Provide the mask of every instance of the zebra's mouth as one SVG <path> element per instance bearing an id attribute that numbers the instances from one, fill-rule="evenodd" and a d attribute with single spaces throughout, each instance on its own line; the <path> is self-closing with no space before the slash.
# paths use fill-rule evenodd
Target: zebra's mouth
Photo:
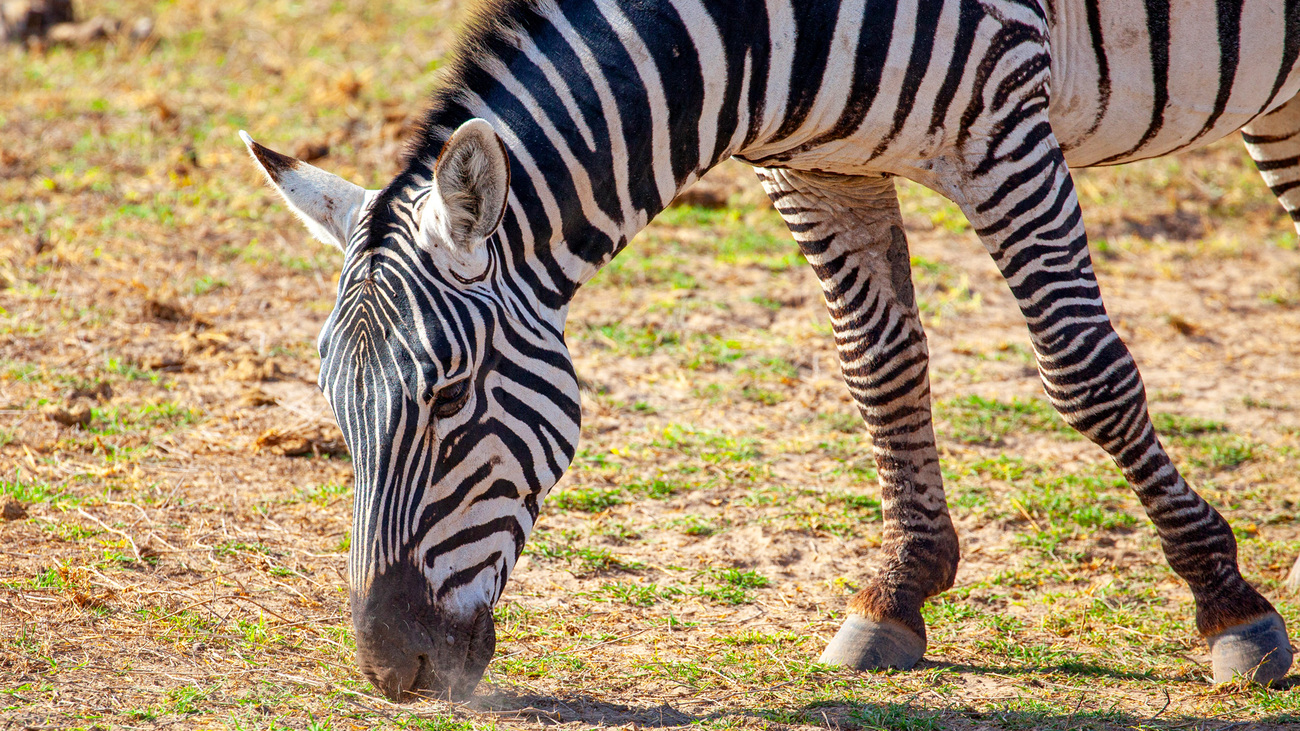
<path id="1" fill-rule="evenodd" d="M 485 604 L 468 616 L 453 614 L 430 599 L 426 583 L 421 575 L 391 567 L 372 582 L 364 595 L 353 594 L 352 605 L 359 668 L 383 695 L 394 701 L 433 698 L 463 699 L 472 694 L 495 650 L 495 629 L 490 605 Z"/>
<path id="2" fill-rule="evenodd" d="M 404 645 L 399 638 L 390 638 L 379 647 L 358 641 L 358 662 L 362 671 L 381 693 L 393 701 L 428 699 L 462 700 L 471 696 L 495 651 L 495 631 L 490 610 L 483 610 L 465 632 L 446 632 L 442 639 L 423 630 L 408 636 Z"/>

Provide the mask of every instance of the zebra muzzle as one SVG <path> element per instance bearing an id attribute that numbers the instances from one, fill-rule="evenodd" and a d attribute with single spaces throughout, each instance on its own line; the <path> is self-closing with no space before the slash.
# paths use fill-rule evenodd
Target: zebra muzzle
<path id="1" fill-rule="evenodd" d="M 490 606 L 483 606 L 466 619 L 454 617 L 428 599 L 426 591 L 386 585 L 380 577 L 366 594 L 352 596 L 353 621 L 357 644 L 357 663 L 363 673 L 383 695 L 393 701 L 438 698 L 460 700 L 472 694 L 495 650 L 495 627 Z"/>

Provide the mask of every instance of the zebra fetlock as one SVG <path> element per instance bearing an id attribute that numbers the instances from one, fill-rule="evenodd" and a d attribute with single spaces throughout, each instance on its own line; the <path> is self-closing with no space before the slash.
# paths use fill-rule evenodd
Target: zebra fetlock
<path id="1" fill-rule="evenodd" d="M 349 579 L 361 669 L 391 698 L 426 690 L 463 697 L 476 685 L 493 650 L 492 613 L 548 493 L 575 455 L 580 419 L 578 383 L 563 336 L 569 303 L 579 289 L 685 188 L 729 155 L 753 163 L 822 283 L 847 384 L 870 431 L 884 499 L 885 530 L 880 559 L 824 658 L 856 667 L 910 666 L 925 652 L 921 602 L 954 583 L 959 547 L 944 498 L 932 424 L 926 348 L 891 176 L 904 176 L 943 193 L 961 205 L 1003 274 L 1027 322 L 1050 401 L 1120 465 L 1154 522 L 1171 565 L 1190 585 L 1217 682 L 1240 674 L 1268 684 L 1287 673 L 1292 653 L 1281 616 L 1241 577 L 1228 524 L 1178 474 L 1152 428 L 1137 367 L 1106 317 L 1068 167 L 1120 163 L 1202 146 L 1245 127 L 1251 155 L 1294 219 L 1300 199 L 1300 0 L 1107 0 L 548 0 L 504 0 L 484 4 L 443 77 L 399 175 L 381 191 L 367 191 L 244 139 L 268 178 L 317 237 L 344 250 L 337 302 L 320 336 L 321 383 L 354 458 L 356 488 Z"/>

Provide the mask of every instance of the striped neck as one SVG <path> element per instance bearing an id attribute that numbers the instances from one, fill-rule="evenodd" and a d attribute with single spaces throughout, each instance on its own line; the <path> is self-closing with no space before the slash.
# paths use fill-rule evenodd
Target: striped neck
<path id="1" fill-rule="evenodd" d="M 511 194 L 498 239 L 511 286 L 526 288 L 544 320 L 561 319 L 573 294 L 605 265 L 682 190 L 752 137 L 749 109 L 750 38 L 725 38 L 723 32 L 735 33 L 736 23 L 718 23 L 699 0 L 624 5 L 616 0 L 561 0 L 537 3 L 511 2 L 492 11 L 505 16 L 480 21 L 434 97 L 421 138 L 412 150 L 408 167 L 389 190 L 430 180 L 430 167 L 451 131 L 473 116 L 488 120 L 505 142 L 512 160 Z M 730 6 L 728 15 L 744 11 Z"/>

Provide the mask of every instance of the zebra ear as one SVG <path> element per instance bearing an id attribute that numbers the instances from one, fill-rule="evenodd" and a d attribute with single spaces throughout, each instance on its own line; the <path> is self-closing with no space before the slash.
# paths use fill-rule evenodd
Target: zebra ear
<path id="1" fill-rule="evenodd" d="M 365 208 L 378 191 L 370 191 L 294 158 L 280 154 L 258 144 L 246 132 L 240 131 L 240 137 L 271 183 L 316 239 L 344 250 L 353 229 Z"/>
<path id="2" fill-rule="evenodd" d="M 509 159 L 506 146 L 487 121 L 476 118 L 462 124 L 445 143 L 434 165 L 434 182 L 421 219 L 421 244 L 426 250 L 437 246 L 439 239 L 462 253 L 472 252 L 498 228 L 505 213 L 510 179 Z"/>

